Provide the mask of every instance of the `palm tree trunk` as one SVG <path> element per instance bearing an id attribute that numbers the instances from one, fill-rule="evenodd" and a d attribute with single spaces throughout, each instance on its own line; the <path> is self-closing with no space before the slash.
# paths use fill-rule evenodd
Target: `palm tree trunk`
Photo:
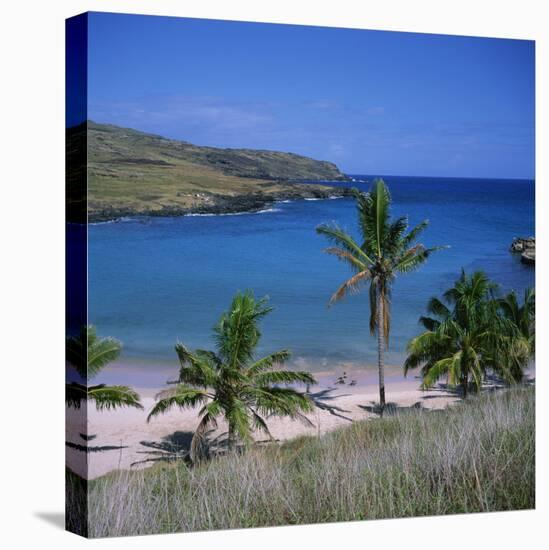
<path id="1" fill-rule="evenodd" d="M 469 376 L 465 375 L 463 376 L 462 377 L 462 381 L 463 395 L 464 399 L 467 398 L 468 384 L 468 377 Z"/>
<path id="2" fill-rule="evenodd" d="M 234 450 L 235 446 L 235 433 L 233 425 L 229 421 L 228 434 L 228 449 L 231 453 Z"/>
<path id="3" fill-rule="evenodd" d="M 378 296 L 377 313 L 378 359 L 379 391 L 380 399 L 380 416 L 383 416 L 385 405 L 385 395 L 384 372 L 384 345 L 385 347 L 384 338 L 384 304 L 380 293 Z"/>

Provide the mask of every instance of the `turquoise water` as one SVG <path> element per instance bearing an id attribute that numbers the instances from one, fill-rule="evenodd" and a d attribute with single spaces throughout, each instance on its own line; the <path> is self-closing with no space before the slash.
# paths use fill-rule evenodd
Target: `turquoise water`
<path id="1" fill-rule="evenodd" d="M 115 336 L 125 344 L 120 362 L 151 370 L 174 359 L 173 346 L 178 339 L 191 347 L 212 347 L 211 328 L 237 290 L 253 289 L 257 296 L 268 295 L 275 311 L 264 320 L 261 353 L 288 347 L 293 353 L 293 363 L 317 371 L 326 370 L 341 362 L 375 363 L 376 345 L 368 330 L 368 293 L 352 296 L 328 309 L 329 296 L 350 273 L 344 264 L 321 252 L 327 241 L 315 233 L 316 225 L 334 220 L 354 233 L 357 221 L 352 199 L 306 200 L 276 204 L 268 211 L 253 214 L 167 218 L 140 218 L 89 226 L 89 321 L 97 326 L 100 334 Z M 385 177 L 394 198 L 393 216 L 408 215 L 412 225 L 428 217 L 430 225 L 421 241 L 428 245 L 450 245 L 448 249 L 434 255 L 420 271 L 398 278 L 393 289 L 392 330 L 388 363 L 401 364 L 407 340 L 419 332 L 417 321 L 429 297 L 440 293 L 453 284 L 463 266 L 467 271 L 483 269 L 506 289 L 521 291 L 534 283 L 534 268 L 525 266 L 507 250 L 514 236 L 534 235 L 534 181 Z M 368 184 L 354 183 L 367 190 Z M 369 176 L 356 176 L 369 181 Z"/>

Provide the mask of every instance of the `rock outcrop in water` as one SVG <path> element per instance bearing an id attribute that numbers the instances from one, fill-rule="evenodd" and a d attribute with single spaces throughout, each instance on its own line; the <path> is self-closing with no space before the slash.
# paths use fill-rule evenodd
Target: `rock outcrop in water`
<path id="1" fill-rule="evenodd" d="M 521 253 L 521 262 L 532 265 L 535 264 L 535 237 L 529 237 L 525 238 L 519 237 L 514 239 L 509 250 L 514 253 Z"/>

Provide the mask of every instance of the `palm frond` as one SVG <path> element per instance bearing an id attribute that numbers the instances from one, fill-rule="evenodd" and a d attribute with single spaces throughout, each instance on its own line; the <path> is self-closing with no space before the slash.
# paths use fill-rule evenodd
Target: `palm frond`
<path id="1" fill-rule="evenodd" d="M 514 320 L 516 322 L 518 322 L 520 315 L 520 309 L 516 293 L 512 291 L 504 297 L 497 300 L 499 306 L 506 318 Z"/>
<path id="2" fill-rule="evenodd" d="M 408 233 L 402 240 L 402 248 L 405 249 L 409 248 L 417 239 L 422 232 L 427 228 L 429 224 L 429 220 L 424 220 L 418 224 L 412 229 Z"/>
<path id="3" fill-rule="evenodd" d="M 118 358 L 122 349 L 122 344 L 117 340 L 110 337 L 100 339 L 97 335 L 96 328 L 92 325 L 86 325 L 81 327 L 80 332 L 78 336 L 71 336 L 66 339 L 66 356 L 67 360 L 77 371 L 82 378 L 89 380 L 98 374 L 98 372 L 108 364 Z"/>
<path id="4" fill-rule="evenodd" d="M 254 376 L 256 374 L 269 369 L 273 367 L 273 366 L 282 365 L 290 358 L 291 354 L 288 350 L 282 350 L 270 354 L 256 361 L 248 367 L 248 372 L 250 376 Z"/>
<path id="5" fill-rule="evenodd" d="M 440 325 L 440 321 L 436 319 L 426 316 L 420 316 L 419 320 L 419 324 L 421 324 L 425 329 L 429 331 L 433 331 L 437 329 Z"/>
<path id="6" fill-rule="evenodd" d="M 203 390 L 197 389 L 183 385 L 179 385 L 158 394 L 158 400 L 153 407 L 147 417 L 147 423 L 153 417 L 166 412 L 175 406 L 182 409 L 187 408 L 191 408 L 203 403 L 207 400 L 212 398 L 212 395 Z"/>
<path id="7" fill-rule="evenodd" d="M 295 384 L 299 383 L 312 385 L 316 384 L 316 380 L 310 373 L 302 371 L 272 370 L 272 371 L 257 373 L 253 378 L 253 383 L 259 386 L 266 386 L 272 384 Z"/>
<path id="8" fill-rule="evenodd" d="M 340 300 L 344 297 L 349 293 L 354 293 L 359 291 L 360 287 L 364 282 L 370 278 L 371 274 L 370 270 L 365 270 L 356 274 L 352 277 L 343 283 L 330 298 L 329 305 L 331 305 L 336 302 Z"/>
<path id="9" fill-rule="evenodd" d="M 251 359 L 261 335 L 258 324 L 259 320 L 271 311 L 271 307 L 266 306 L 266 298 L 256 300 L 252 292 L 248 291 L 243 293 L 237 293 L 233 299 L 229 310 L 222 315 L 214 330 L 217 343 L 218 354 L 222 360 L 234 368 L 244 365 Z"/>
<path id="10" fill-rule="evenodd" d="M 381 258 L 384 250 L 385 238 L 388 231 L 389 207 L 390 209 L 391 198 L 388 189 L 382 179 L 377 179 L 373 183 L 368 193 L 362 193 L 357 190 L 354 193 L 357 204 L 359 223 L 364 240 L 363 249 Z"/>
<path id="11" fill-rule="evenodd" d="M 271 387 L 255 387 L 246 389 L 247 398 L 252 399 L 257 411 L 266 416 L 287 416 L 291 418 L 297 418 L 298 413 L 307 412 L 313 412 L 314 404 L 308 396 L 291 388 Z"/>
<path id="12" fill-rule="evenodd" d="M 404 373 L 407 374 L 410 369 L 416 368 L 425 363 L 436 361 L 442 358 L 447 354 L 453 352 L 451 340 L 438 332 L 429 330 L 417 336 L 409 341 L 407 347 L 408 355 L 404 364 Z"/>
<path id="13" fill-rule="evenodd" d="M 442 319 L 448 318 L 451 314 L 450 310 L 441 300 L 436 297 L 432 297 L 429 301 L 427 307 L 427 312 L 436 316 Z"/>
<path id="14" fill-rule="evenodd" d="M 262 431 L 267 435 L 270 440 L 275 440 L 271 433 L 266 422 L 257 412 L 250 408 L 250 411 L 252 415 L 255 428 Z"/>
<path id="15" fill-rule="evenodd" d="M 188 384 L 205 388 L 213 386 L 217 378 L 216 364 L 217 356 L 212 352 L 207 352 L 203 350 L 198 350 L 193 353 L 181 343 L 176 343 L 175 350 L 180 362 L 179 381 L 181 383 Z"/>
<path id="16" fill-rule="evenodd" d="M 207 447 L 206 436 L 209 429 L 217 429 L 217 422 L 216 417 L 222 413 L 218 403 L 214 402 L 210 402 L 204 406 L 200 412 L 201 419 L 191 440 L 190 455 L 192 461 L 197 462 L 206 457 L 208 453 Z"/>
<path id="17" fill-rule="evenodd" d="M 87 401 L 88 389 L 86 385 L 81 384 L 74 382 L 70 383 L 67 383 L 65 387 L 65 401 L 67 406 L 78 409 L 80 408 L 83 402 Z"/>
<path id="18" fill-rule="evenodd" d="M 384 255 L 391 256 L 398 253 L 402 248 L 402 244 L 405 232 L 408 226 L 408 220 L 406 216 L 403 216 L 398 218 L 388 226 L 387 234 L 384 243 Z"/>
<path id="19" fill-rule="evenodd" d="M 321 224 L 316 229 L 316 233 L 323 235 L 338 247 L 344 250 L 357 258 L 358 261 L 367 265 L 373 264 L 374 262 L 352 237 L 336 224 L 331 225 Z"/>
<path id="20" fill-rule="evenodd" d="M 473 382 L 477 390 L 480 390 L 482 383 L 482 379 L 484 372 L 481 361 L 479 355 L 474 348 L 469 348 L 470 364 L 467 370 L 472 374 Z"/>
<path id="21" fill-rule="evenodd" d="M 391 202 L 391 197 L 388 189 L 382 179 L 379 179 L 374 182 L 372 191 L 370 193 L 372 196 L 372 201 L 375 205 L 376 240 L 377 240 L 378 253 L 381 258 L 384 241 L 388 230 L 387 225 L 390 213 L 389 211 Z"/>
<path id="22" fill-rule="evenodd" d="M 122 350 L 122 344 L 114 338 L 108 337 L 104 338 L 98 339 L 88 346 L 87 365 L 87 375 L 89 380 L 96 376 L 106 365 L 114 361 L 119 357 Z"/>
<path id="23" fill-rule="evenodd" d="M 408 273 L 416 270 L 435 252 L 445 249 L 447 247 L 441 246 L 426 248 L 422 244 L 418 244 L 413 247 L 404 253 L 404 255 L 400 258 L 398 260 L 394 267 L 394 270 L 400 273 Z"/>
<path id="24" fill-rule="evenodd" d="M 230 408 L 225 410 L 225 416 L 230 428 L 229 432 L 233 431 L 243 443 L 248 444 L 252 442 L 252 435 L 248 408 L 246 406 L 245 402 L 238 399 L 232 401 Z"/>
<path id="25" fill-rule="evenodd" d="M 368 267 L 367 263 L 362 260 L 355 255 L 350 252 L 337 247 L 331 247 L 324 249 L 325 253 L 336 256 L 340 260 L 349 265 L 353 270 L 358 271 L 365 271 Z"/>
<path id="26" fill-rule="evenodd" d="M 422 386 L 423 389 L 427 389 L 431 387 L 444 375 L 451 371 L 454 364 L 454 357 L 450 357 L 442 359 L 433 364 L 433 365 L 425 374 L 423 379 Z"/>
<path id="27" fill-rule="evenodd" d="M 122 407 L 130 407 L 143 409 L 139 395 L 131 388 L 127 386 L 109 386 L 101 384 L 89 387 L 87 393 L 88 399 L 94 402 L 98 410 L 107 410 Z"/>

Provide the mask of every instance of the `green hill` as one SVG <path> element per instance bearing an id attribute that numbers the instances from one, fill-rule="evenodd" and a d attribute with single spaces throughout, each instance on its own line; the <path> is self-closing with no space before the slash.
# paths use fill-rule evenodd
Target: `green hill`
<path id="1" fill-rule="evenodd" d="M 179 215 L 192 212 L 217 213 L 260 209 L 274 200 L 341 195 L 346 191 L 329 185 L 299 183 L 300 180 L 342 181 L 347 179 L 333 163 L 313 159 L 289 153 L 247 149 L 224 149 L 200 146 L 126 128 L 89 121 L 87 126 L 88 212 L 90 220 L 108 219 L 126 215 L 144 214 L 157 215 Z M 82 133 L 82 127 L 67 130 L 67 151 L 76 150 L 73 143 Z"/>

